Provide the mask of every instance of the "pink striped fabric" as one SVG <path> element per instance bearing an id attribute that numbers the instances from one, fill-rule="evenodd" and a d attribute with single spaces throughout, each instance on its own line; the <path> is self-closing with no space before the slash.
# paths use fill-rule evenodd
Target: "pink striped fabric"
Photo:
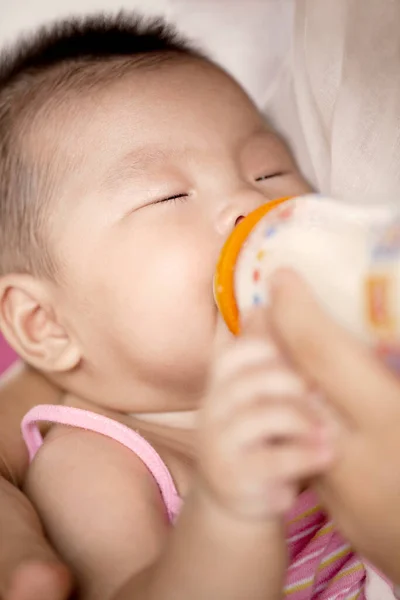
<path id="1" fill-rule="evenodd" d="M 366 571 L 363 563 L 335 529 L 333 524 L 318 505 L 314 494 L 309 490 L 300 495 L 287 520 L 287 539 L 290 561 L 285 588 L 285 597 L 290 600 L 368 600 L 365 594 Z M 136 432 L 115 421 L 94 413 L 68 407 L 43 405 L 33 408 L 24 418 L 22 424 L 22 433 L 32 461 L 43 441 L 36 423 L 43 421 L 63 424 L 96 432 L 114 439 L 134 452 L 142 460 L 158 483 L 170 520 L 174 521 L 180 510 L 181 502 L 169 471 L 155 450 Z"/>
<path id="2" fill-rule="evenodd" d="M 288 517 L 287 539 L 290 556 L 290 565 L 288 571 L 285 589 L 285 597 L 292 600 L 343 600 L 364 599 L 365 568 L 361 560 L 335 529 L 332 522 L 317 504 L 315 496 L 310 490 L 300 495 L 297 502 Z"/>

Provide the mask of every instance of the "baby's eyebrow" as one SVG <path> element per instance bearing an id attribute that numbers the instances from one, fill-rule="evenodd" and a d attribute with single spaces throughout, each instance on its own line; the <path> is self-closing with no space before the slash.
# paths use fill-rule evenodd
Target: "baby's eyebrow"
<path id="1" fill-rule="evenodd" d="M 101 187 L 114 188 L 139 175 L 151 166 L 159 164 L 166 161 L 172 154 L 161 147 L 143 146 L 144 147 L 137 147 L 127 153 L 112 164 L 101 179 Z"/>

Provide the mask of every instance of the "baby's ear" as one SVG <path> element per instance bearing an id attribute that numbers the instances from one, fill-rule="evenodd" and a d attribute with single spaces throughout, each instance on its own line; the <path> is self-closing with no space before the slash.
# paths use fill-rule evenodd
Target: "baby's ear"
<path id="1" fill-rule="evenodd" d="M 44 282 L 40 281 L 29 275 L 19 274 L 11 274 L 0 278 L 0 329 L 8 342 L 21 358 L 34 367 L 44 372 L 51 373 L 59 373 L 71 370 L 79 364 L 81 356 L 78 346 L 70 337 L 65 329 L 59 322 L 52 303 L 50 290 Z"/>

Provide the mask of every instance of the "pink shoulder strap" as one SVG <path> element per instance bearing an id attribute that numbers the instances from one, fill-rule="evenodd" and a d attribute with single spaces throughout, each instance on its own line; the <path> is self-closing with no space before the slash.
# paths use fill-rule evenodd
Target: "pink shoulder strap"
<path id="1" fill-rule="evenodd" d="M 101 415 L 84 410 L 65 406 L 39 405 L 29 411 L 22 420 L 21 427 L 22 435 L 28 450 L 30 462 L 32 461 L 36 453 L 43 444 L 43 439 L 37 424 L 39 422 L 55 423 L 83 429 L 101 434 L 117 441 L 132 451 L 141 459 L 155 479 L 158 485 L 171 522 L 175 520 L 181 506 L 181 501 L 170 473 L 162 459 L 150 444 L 140 435 L 123 424 Z"/>

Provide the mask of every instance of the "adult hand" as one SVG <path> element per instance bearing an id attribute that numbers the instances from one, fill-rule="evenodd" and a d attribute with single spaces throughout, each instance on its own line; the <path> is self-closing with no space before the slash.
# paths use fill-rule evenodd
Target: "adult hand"
<path id="1" fill-rule="evenodd" d="M 39 375 L 24 367 L 19 367 L 3 380 L 0 389 L 0 572 L 0 600 L 66 600 L 69 596 L 71 588 L 71 578 L 67 569 L 60 561 L 46 540 L 38 517 L 33 507 L 20 490 L 28 463 L 26 451 L 20 435 L 19 425 L 23 415 L 31 406 L 43 402 L 57 403 L 60 394 Z"/>
<path id="2" fill-rule="evenodd" d="M 370 350 L 338 325 L 322 310 L 301 278 L 289 270 L 281 270 L 272 280 L 270 319 L 273 330 L 282 347 L 303 375 L 318 386 L 329 409 L 333 410 L 339 422 L 336 442 L 338 459 L 328 473 L 321 476 L 316 483 L 322 501 L 332 515 L 337 525 L 358 551 L 384 572 L 393 582 L 400 583 L 400 381 Z"/>

